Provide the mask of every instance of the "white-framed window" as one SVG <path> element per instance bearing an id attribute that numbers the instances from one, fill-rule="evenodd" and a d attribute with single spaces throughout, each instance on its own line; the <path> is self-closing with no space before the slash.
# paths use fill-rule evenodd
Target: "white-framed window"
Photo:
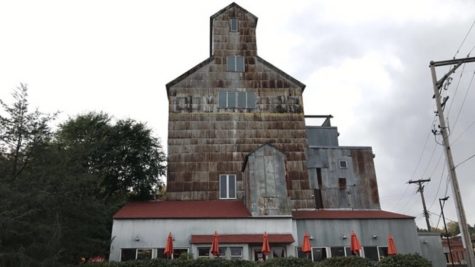
<path id="1" fill-rule="evenodd" d="M 121 261 L 141 260 L 145 260 L 152 259 L 152 249 L 150 248 L 125 248 L 121 249 Z"/>
<path id="2" fill-rule="evenodd" d="M 286 251 L 285 247 L 281 246 L 274 246 L 270 248 L 272 249 L 271 250 L 272 258 L 285 258 L 286 256 Z"/>
<path id="3" fill-rule="evenodd" d="M 210 256 L 210 247 L 199 247 L 197 248 L 198 252 L 198 257 L 201 258 L 206 258 Z"/>
<path id="4" fill-rule="evenodd" d="M 244 72 L 245 68 L 244 59 L 244 57 L 239 55 L 232 55 L 226 57 L 227 63 L 227 71 L 232 72 Z"/>
<path id="5" fill-rule="evenodd" d="M 237 32 L 238 30 L 238 22 L 237 18 L 231 18 L 230 21 L 230 31 L 233 32 Z"/>
<path id="6" fill-rule="evenodd" d="M 219 193 L 220 199 L 235 199 L 236 197 L 236 175 L 234 174 L 221 174 L 219 180 Z"/>
<path id="7" fill-rule="evenodd" d="M 256 107 L 256 94 L 253 92 L 237 91 L 223 90 L 219 92 L 219 108 L 246 108 L 250 109 Z"/>
<path id="8" fill-rule="evenodd" d="M 379 260 L 380 260 L 388 256 L 388 247 L 378 247 L 378 251 L 379 255 L 378 254 Z"/>
<path id="9" fill-rule="evenodd" d="M 312 260 L 316 262 L 326 260 L 324 259 L 328 258 L 327 248 L 323 247 L 313 247 L 312 250 Z"/>
<path id="10" fill-rule="evenodd" d="M 188 248 L 173 248 L 173 253 L 172 258 L 177 259 L 175 258 L 179 258 L 182 254 L 186 254 L 189 252 Z M 164 253 L 165 248 L 157 248 L 157 251 L 156 258 L 169 258 Z"/>
<path id="11" fill-rule="evenodd" d="M 339 163 L 339 167 L 343 169 L 344 169 L 348 168 L 347 163 L 347 161 L 345 160 L 340 160 Z"/>
<path id="12" fill-rule="evenodd" d="M 366 247 L 363 247 L 364 254 L 365 258 L 367 258 L 372 261 L 379 261 L 379 255 L 378 248 L 375 246 L 370 246 Z"/>
<path id="13" fill-rule="evenodd" d="M 352 255 L 351 248 L 349 247 L 330 247 L 331 258 L 332 257 L 339 257 L 350 256 Z"/>
<path id="14" fill-rule="evenodd" d="M 152 249 L 144 249 L 140 248 L 142 249 L 137 249 L 137 260 L 147 260 L 152 259 Z"/>
<path id="15" fill-rule="evenodd" d="M 243 255 L 243 247 L 230 247 L 230 258 L 233 260 L 237 260 L 242 259 Z"/>

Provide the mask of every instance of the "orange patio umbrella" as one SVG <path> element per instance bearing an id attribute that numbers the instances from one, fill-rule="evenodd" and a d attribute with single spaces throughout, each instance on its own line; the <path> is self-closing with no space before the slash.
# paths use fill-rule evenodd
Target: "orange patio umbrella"
<path id="1" fill-rule="evenodd" d="M 171 233 L 172 232 L 170 232 L 167 239 L 164 251 L 164 255 L 168 257 L 171 257 L 173 254 L 173 237 Z"/>
<path id="2" fill-rule="evenodd" d="M 393 256 L 397 254 L 397 251 L 395 243 L 393 236 L 389 234 L 388 237 L 388 254 L 389 256 Z"/>
<path id="3" fill-rule="evenodd" d="M 263 236 L 263 242 L 262 246 L 261 251 L 264 255 L 268 255 L 271 252 L 269 242 L 269 238 L 267 232 L 265 232 Z"/>
<path id="4" fill-rule="evenodd" d="M 210 251 L 212 255 L 217 256 L 221 255 L 220 254 L 219 243 L 219 239 L 216 230 L 212 238 L 212 242 Z"/>
<path id="5" fill-rule="evenodd" d="M 353 232 L 352 231 L 351 238 L 351 251 L 353 254 L 360 255 L 361 245 L 355 233 Z"/>
<path id="6" fill-rule="evenodd" d="M 304 234 L 303 243 L 301 249 L 302 252 L 305 253 L 309 253 L 311 252 L 310 235 L 307 233 Z"/>

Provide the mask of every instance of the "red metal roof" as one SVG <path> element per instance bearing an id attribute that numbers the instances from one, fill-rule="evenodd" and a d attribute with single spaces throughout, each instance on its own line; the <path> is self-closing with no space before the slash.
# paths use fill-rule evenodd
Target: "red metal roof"
<path id="1" fill-rule="evenodd" d="M 224 235 L 219 234 L 219 243 L 226 244 L 242 244 L 259 243 L 263 243 L 263 234 L 222 234 Z M 274 243 L 289 244 L 295 241 L 292 234 L 268 234 L 269 239 L 269 243 Z M 191 244 L 211 244 L 212 235 L 191 235 Z"/>
<path id="2" fill-rule="evenodd" d="M 380 210 L 302 210 L 298 211 L 292 211 L 293 218 L 297 220 L 302 219 L 413 219 L 414 217 L 396 213 Z"/>
<path id="3" fill-rule="evenodd" d="M 159 201 L 137 202 L 131 202 L 127 204 L 114 214 L 113 219 L 143 219 L 166 218 L 247 218 L 252 216 L 244 205 L 242 201 L 238 200 L 204 200 L 202 201 Z"/>

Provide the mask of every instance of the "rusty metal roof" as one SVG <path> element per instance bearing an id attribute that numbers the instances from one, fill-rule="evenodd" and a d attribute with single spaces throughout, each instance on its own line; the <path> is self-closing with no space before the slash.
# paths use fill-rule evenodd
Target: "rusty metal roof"
<path id="1" fill-rule="evenodd" d="M 206 218 L 248 218 L 252 216 L 244 205 L 242 201 L 238 200 L 195 200 L 191 201 L 158 201 L 136 202 L 131 202 L 127 204 L 114 214 L 113 219 L 173 219 Z"/>
<path id="2" fill-rule="evenodd" d="M 414 217 L 396 213 L 380 210 L 300 210 L 298 211 L 293 211 L 292 215 L 295 220 L 314 219 L 414 219 Z"/>

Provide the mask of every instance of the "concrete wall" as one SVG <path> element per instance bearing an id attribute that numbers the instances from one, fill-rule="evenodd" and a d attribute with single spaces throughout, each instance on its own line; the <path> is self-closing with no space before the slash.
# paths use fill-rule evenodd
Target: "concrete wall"
<path id="1" fill-rule="evenodd" d="M 374 156 L 371 147 L 309 147 L 307 165 L 309 173 L 310 186 L 320 190 L 322 195 L 324 208 L 342 208 L 365 209 L 380 209 L 379 196 L 373 158 Z M 343 189 L 339 183 L 340 178 L 346 179 L 346 185 Z M 346 161 L 346 167 L 342 168 L 339 161 Z M 321 179 L 321 185 L 319 184 L 318 173 L 318 169 L 320 169 Z"/>
<path id="2" fill-rule="evenodd" d="M 196 234 L 212 234 L 216 231 L 220 234 L 263 234 L 264 232 L 273 233 L 292 233 L 293 228 L 292 219 L 288 218 L 244 219 L 150 219 L 140 220 L 136 219 L 132 220 L 114 220 L 112 231 L 110 256 L 109 261 L 120 261 L 121 253 L 121 248 L 164 248 L 168 234 L 171 232 L 174 237 L 174 248 L 190 248 L 191 235 Z M 289 255 L 293 255 L 293 249 L 288 249 Z"/>
<path id="3" fill-rule="evenodd" d="M 444 255 L 440 233 L 424 232 L 419 232 L 418 235 L 421 251 L 421 255 L 427 259 L 431 262 L 433 267 L 443 267 L 447 266 L 446 259 Z"/>
<path id="4" fill-rule="evenodd" d="M 302 243 L 304 233 L 307 232 L 314 238 L 311 242 L 312 247 L 336 247 L 341 246 L 350 247 L 350 238 L 353 230 L 355 232 L 362 246 L 374 246 L 387 247 L 387 238 L 389 233 L 394 236 L 396 245 L 399 253 L 421 253 L 419 245 L 419 241 L 417 236 L 416 225 L 413 219 L 399 219 L 385 220 L 381 219 L 363 220 L 296 220 L 298 235 L 298 244 Z"/>

